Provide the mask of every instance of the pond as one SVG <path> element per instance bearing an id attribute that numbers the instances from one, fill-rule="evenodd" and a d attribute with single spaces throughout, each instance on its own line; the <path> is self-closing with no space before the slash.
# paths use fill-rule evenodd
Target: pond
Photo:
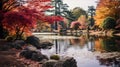
<path id="1" fill-rule="evenodd" d="M 49 41 L 54 44 L 50 49 L 43 49 L 41 50 L 43 54 L 47 55 L 48 57 L 52 55 L 57 54 L 61 56 L 65 56 L 74 57 L 75 60 L 76 58 L 77 63 L 77 67 L 108 67 L 106 66 L 111 67 L 120 67 L 120 37 L 115 37 L 99 36 L 90 36 L 86 35 L 72 36 L 68 36 L 52 35 L 37 35 L 35 36 L 39 37 L 41 41 Z M 116 59 L 117 57 L 117 61 Z"/>

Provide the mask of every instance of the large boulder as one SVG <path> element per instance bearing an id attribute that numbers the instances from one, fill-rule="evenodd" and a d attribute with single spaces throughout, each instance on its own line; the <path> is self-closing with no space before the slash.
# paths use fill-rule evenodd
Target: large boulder
<path id="1" fill-rule="evenodd" d="M 60 56 L 56 54 L 55 55 L 51 55 L 50 58 L 51 59 L 56 60 L 60 60 Z"/>
<path id="2" fill-rule="evenodd" d="M 33 53 L 37 53 L 35 51 L 23 50 L 20 54 L 20 56 L 25 57 L 27 59 L 31 59 Z"/>
<path id="3" fill-rule="evenodd" d="M 9 42 L 8 42 L 1 47 L 0 50 L 8 50 L 12 48 L 18 49 L 22 49 L 22 46 L 26 45 L 24 44 L 26 43 L 22 40 L 15 40 L 17 41 Z"/>
<path id="4" fill-rule="evenodd" d="M 53 60 L 49 60 L 45 62 L 42 66 L 43 67 L 54 67 L 54 65 L 59 61 Z"/>
<path id="5" fill-rule="evenodd" d="M 38 49 L 40 49 L 40 42 L 39 38 L 38 38 L 34 36 L 30 36 L 26 38 L 28 39 L 25 40 L 25 42 L 34 46 Z"/>
<path id="6" fill-rule="evenodd" d="M 13 43 L 16 44 L 21 44 L 19 45 L 24 46 L 26 44 L 25 41 L 21 40 L 17 40 Z"/>
<path id="7" fill-rule="evenodd" d="M 10 42 L 4 41 L 0 41 L 0 45 L 1 43 L 0 47 L 0 51 L 6 51 L 12 48 L 21 49 L 23 48 L 21 47 L 25 45 L 25 42 L 22 40 L 15 40 L 17 41 Z"/>
<path id="8" fill-rule="evenodd" d="M 77 63 L 75 59 L 71 57 L 70 58 L 66 58 L 63 62 L 63 67 L 77 67 Z"/>
<path id="9" fill-rule="evenodd" d="M 75 59 L 72 57 L 67 57 L 57 62 L 54 66 L 55 67 L 77 67 L 77 63 Z"/>
<path id="10" fill-rule="evenodd" d="M 63 67 L 63 61 L 59 61 L 53 66 L 56 67 Z"/>
<path id="11" fill-rule="evenodd" d="M 65 58 L 61 60 L 49 60 L 44 63 L 42 67 L 77 67 L 77 63 L 75 59 L 71 57 L 66 57 L 68 58 Z"/>
<path id="12" fill-rule="evenodd" d="M 45 59 L 48 60 L 48 57 L 45 55 L 41 54 L 41 52 L 39 51 L 26 50 L 23 50 L 20 54 L 21 57 L 25 57 L 26 59 L 30 59 L 35 61 L 39 61 L 39 62 Z"/>
<path id="13" fill-rule="evenodd" d="M 44 49 L 49 49 L 54 45 L 52 43 L 48 42 L 42 42 L 40 45 L 41 48 Z"/>
<path id="14" fill-rule="evenodd" d="M 48 57 L 45 55 L 38 53 L 33 53 L 31 59 L 37 61 L 42 62 L 40 61 L 47 60 L 48 60 Z"/>
<path id="15" fill-rule="evenodd" d="M 22 45 L 23 47 L 26 43 L 22 40 L 17 40 L 12 43 L 11 44 L 12 47 L 18 49 L 22 49 Z"/>

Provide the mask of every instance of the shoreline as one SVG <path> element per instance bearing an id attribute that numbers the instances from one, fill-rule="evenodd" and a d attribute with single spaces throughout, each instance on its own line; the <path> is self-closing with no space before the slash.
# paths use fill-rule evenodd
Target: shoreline
<path id="1" fill-rule="evenodd" d="M 14 64 L 12 63 L 19 65 L 20 64 L 25 66 L 30 64 L 31 65 L 41 66 L 43 64 L 39 64 L 38 62 L 30 60 L 23 58 L 19 57 L 19 55 L 17 54 L 19 54 L 21 50 L 9 49 L 11 50 L 4 51 L 0 51 L 0 55 L 1 53 L 0 58 L 2 60 L 4 60 L 0 62 L 0 65 L 2 64 L 2 65 L 9 62 L 9 63 Z M 90 31 L 89 33 L 90 35 L 94 35 L 105 36 L 105 34 L 101 31 Z M 5 46 L 5 44 L 9 43 L 8 42 L 2 39 L 0 39 L 0 47 Z M 113 34 L 113 35 L 118 36 L 120 36 L 120 33 L 115 33 L 117 34 Z M 106 32 L 110 34 L 113 32 L 109 33 L 111 31 Z M 111 36 L 111 35 L 107 35 L 107 36 Z M 8 48 L 9 48 L 9 47 L 8 46 Z M 13 60 L 13 61 L 12 62 L 12 60 Z M 2 66 L 0 66 L 0 67 L 1 67 Z"/>
<path id="2" fill-rule="evenodd" d="M 107 33 L 100 31 L 90 31 L 89 33 L 90 35 L 94 35 L 107 36 L 115 36 L 113 35 L 117 36 L 120 36 L 120 31 L 119 33 L 115 33 L 112 31 L 108 31 Z M 113 33 L 114 33 L 115 34 L 113 34 Z"/>

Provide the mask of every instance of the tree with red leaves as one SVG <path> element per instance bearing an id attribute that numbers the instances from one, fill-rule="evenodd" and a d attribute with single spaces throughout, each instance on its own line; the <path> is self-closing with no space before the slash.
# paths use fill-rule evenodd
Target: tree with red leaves
<path id="1" fill-rule="evenodd" d="M 0 39 L 3 38 L 4 38 L 8 35 L 7 31 L 3 28 L 2 22 L 4 18 L 4 15 L 5 13 L 13 10 L 20 6 L 24 1 L 25 0 L 0 0 Z"/>
<path id="2" fill-rule="evenodd" d="M 44 12 L 45 11 L 50 8 L 51 8 L 53 7 L 49 5 L 51 1 L 52 0 L 30 0 L 28 1 L 24 4 L 23 5 L 18 7 L 18 8 L 11 11 L 6 12 L 4 15 L 4 19 L 2 20 L 2 24 L 4 28 L 4 29 L 8 30 L 9 34 L 16 35 L 16 39 L 20 39 L 24 32 L 24 34 L 27 34 L 29 32 L 30 34 L 31 30 L 32 29 L 36 26 L 36 22 L 39 20 L 45 22 L 53 23 L 55 21 L 60 21 L 64 19 L 60 16 L 46 16 Z"/>
<path id="3" fill-rule="evenodd" d="M 26 12 L 26 14 L 31 15 L 32 13 L 32 17 L 36 18 L 36 22 L 37 20 L 43 22 L 47 22 L 51 24 L 55 22 L 53 21 L 61 21 L 64 19 L 60 16 L 49 16 L 45 14 L 45 11 L 50 9 L 54 7 L 49 4 L 51 4 L 51 0 L 31 0 L 29 1 L 28 1 L 27 5 L 23 6 L 25 7 L 20 8 L 20 10 L 18 11 Z M 38 24 L 40 24 L 39 22 Z M 33 17 L 33 15 L 34 15 L 34 16 Z"/>
<path id="4" fill-rule="evenodd" d="M 17 12 L 13 11 L 9 12 L 7 12 L 4 17 L 5 17 L 2 23 L 4 27 L 4 28 L 8 30 L 9 34 L 14 35 L 16 35 L 16 39 L 21 39 L 21 37 L 23 34 L 24 33 L 29 33 L 31 29 L 35 27 L 36 22 L 31 19 L 29 19 L 29 17 L 25 15 L 24 14 L 24 13 Z"/>
<path id="5" fill-rule="evenodd" d="M 33 14 L 35 11 L 35 14 L 38 20 L 46 22 L 53 23 L 55 21 L 61 21 L 64 19 L 60 16 L 49 16 L 45 15 L 44 11 L 45 13 L 45 11 L 50 9 L 54 7 L 52 6 L 51 5 L 51 0 L 32 0 L 28 1 L 28 2 L 26 6 L 26 8 L 28 8 L 30 10 L 34 11 Z M 22 11 L 23 11 L 27 9 L 23 9 Z M 21 9 L 20 8 L 20 10 L 21 10 Z"/>

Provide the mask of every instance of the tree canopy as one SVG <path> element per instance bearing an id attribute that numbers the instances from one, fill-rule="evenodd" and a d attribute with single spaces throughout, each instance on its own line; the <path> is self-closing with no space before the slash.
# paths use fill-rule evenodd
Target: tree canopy
<path id="1" fill-rule="evenodd" d="M 75 20 L 76 20 L 82 15 L 87 15 L 86 12 L 86 11 L 79 7 L 75 7 L 75 8 L 71 10 L 71 11 L 73 15 Z"/>
<path id="2" fill-rule="evenodd" d="M 61 21 L 64 19 L 60 16 L 51 16 L 45 15 L 45 11 L 53 7 L 50 5 L 51 1 L 52 0 L 1 0 L 0 3 L 0 16 L 1 14 L 0 21 L 0 27 L 1 29 L 5 29 L 9 32 L 9 36 L 11 33 L 17 35 L 22 35 L 24 31 L 24 33 L 26 33 L 31 32 L 31 28 L 32 29 L 36 26 L 36 22 L 39 20 L 45 22 L 53 23 L 55 21 Z M 0 32 L 3 33 L 3 31 Z"/>
<path id="3" fill-rule="evenodd" d="M 96 22 L 95 21 L 96 25 L 100 26 L 100 25 L 104 20 L 104 19 L 108 17 L 108 16 L 111 17 L 115 18 L 116 21 L 119 17 L 120 19 L 120 1 L 118 0 L 100 0 L 97 6 L 96 10 L 96 14 L 94 18 Z"/>

